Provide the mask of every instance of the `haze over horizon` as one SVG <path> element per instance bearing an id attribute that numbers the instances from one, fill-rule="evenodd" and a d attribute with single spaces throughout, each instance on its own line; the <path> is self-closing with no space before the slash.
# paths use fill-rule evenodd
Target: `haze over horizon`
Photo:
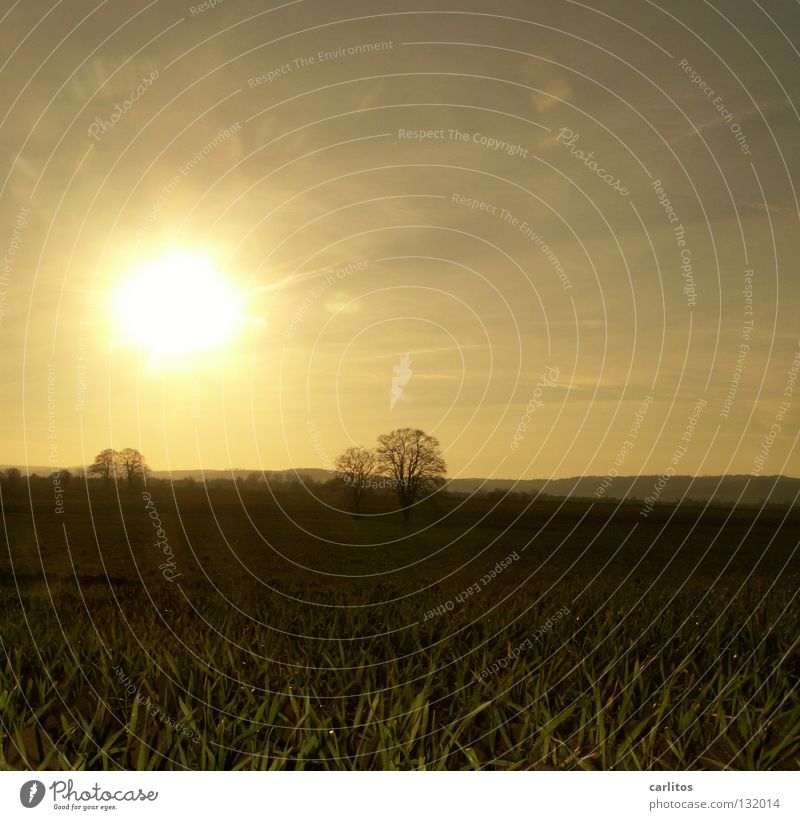
<path id="1" fill-rule="evenodd" d="M 205 474 L 226 473 L 261 473 L 268 476 L 275 473 L 296 473 L 300 475 L 314 471 L 326 472 L 334 475 L 335 471 L 318 465 L 302 465 L 293 467 L 274 469 L 268 467 L 256 468 L 240 465 L 221 466 L 205 465 L 198 467 L 173 465 L 169 468 L 159 467 L 151 467 L 151 472 L 158 477 L 163 477 L 169 474 L 178 475 L 188 473 Z M 556 477 L 538 476 L 529 476 L 525 478 L 505 475 L 486 476 L 472 475 L 448 476 L 448 478 L 469 481 L 511 482 L 540 481 L 555 481 L 591 478 L 601 479 L 604 475 L 587 473 Z M 0 470 L 15 468 L 42 476 L 55 468 L 51 465 L 39 464 L 0 464 Z M 682 473 L 675 473 L 674 478 L 736 478 L 740 477 L 755 478 L 749 473 L 729 473 L 725 474 L 703 473 L 698 474 Z M 800 481 L 800 475 L 793 475 L 785 473 L 764 473 L 757 478 L 770 479 L 780 478 Z M 620 473 L 613 478 L 623 481 L 654 476 L 658 474 L 638 473 Z M 87 469 L 91 464 L 65 464 L 54 467 L 63 470 Z"/>
<path id="2" fill-rule="evenodd" d="M 799 475 L 800 398 L 794 395 L 800 363 L 798 253 L 796 52 L 781 31 L 799 29 L 800 7 L 767 1 L 760 16 L 749 7 L 625 2 L 591 5 L 503 0 L 491 14 L 477 0 L 409 3 L 379 14 L 364 0 L 288 3 L 268 10 L 253 0 L 226 0 L 205 8 L 172 0 L 132 10 L 129 3 L 80 1 L 47 11 L 15 2 L 3 15 L 4 117 L 0 123 L 0 377 L 5 385 L 0 460 L 8 464 L 88 464 L 103 447 L 137 447 L 153 469 L 328 467 L 349 444 L 372 445 L 379 434 L 398 427 L 420 428 L 440 439 L 451 476 L 540 478 L 642 473 Z"/>

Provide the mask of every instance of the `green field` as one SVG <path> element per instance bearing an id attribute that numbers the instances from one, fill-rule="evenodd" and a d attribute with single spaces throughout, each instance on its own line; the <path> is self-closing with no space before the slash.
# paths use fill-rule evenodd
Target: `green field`
<path id="1" fill-rule="evenodd" d="M 1 763 L 12 768 L 389 769 L 774 769 L 798 769 L 800 754 L 798 515 L 781 511 L 660 507 L 643 520 L 638 507 L 546 500 L 533 503 L 444 497 L 426 502 L 406 525 L 379 498 L 360 520 L 329 507 L 341 501 L 332 491 L 318 501 L 302 493 L 216 487 L 208 497 L 201 488 L 154 486 L 148 506 L 138 491 L 75 484 L 69 487 L 62 515 L 56 515 L 46 489 L 3 491 L 4 550 L 0 564 L 0 633 L 4 655 L 0 681 Z M 164 534 L 158 544 L 151 511 L 155 510 Z"/>

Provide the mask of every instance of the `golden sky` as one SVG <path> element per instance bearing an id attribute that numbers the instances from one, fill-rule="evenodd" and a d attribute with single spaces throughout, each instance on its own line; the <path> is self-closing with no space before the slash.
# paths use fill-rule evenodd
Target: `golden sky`
<path id="1" fill-rule="evenodd" d="M 138 447 L 156 469 L 327 467 L 339 452 L 396 427 L 417 426 L 440 438 L 452 476 L 533 477 L 675 471 L 682 473 L 800 473 L 795 443 L 800 427 L 798 292 L 798 43 L 800 7 L 789 3 L 603 2 L 324 2 L 264 3 L 236 0 L 202 3 L 85 1 L 55 4 L 4 2 L 0 8 L 0 177 L 0 378 L 4 387 L 0 463 L 77 465 L 105 447 Z M 190 265 L 177 292 L 163 263 L 185 253 L 212 269 L 240 307 L 230 339 L 213 341 L 220 297 L 208 294 Z M 160 358 L 154 350 L 152 323 L 167 310 L 176 316 L 172 330 L 191 350 Z M 137 280 L 145 268 L 164 272 Z"/>

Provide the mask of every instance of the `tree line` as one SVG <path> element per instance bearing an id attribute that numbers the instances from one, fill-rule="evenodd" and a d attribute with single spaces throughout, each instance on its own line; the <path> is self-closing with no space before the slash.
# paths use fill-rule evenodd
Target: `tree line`
<path id="1" fill-rule="evenodd" d="M 119 451 L 109 448 L 100 452 L 86 470 L 86 476 L 93 476 L 102 480 L 107 487 L 111 482 L 124 481 L 129 488 L 138 483 L 144 483 L 150 473 L 150 469 L 141 453 L 133 448 L 125 448 Z M 23 474 L 18 467 L 10 467 L 0 472 L 0 483 L 10 489 L 22 484 Z M 54 468 L 47 473 L 49 478 L 57 482 L 63 490 L 71 483 L 74 477 L 72 471 L 62 468 Z M 36 483 L 45 479 L 33 473 L 25 476 L 29 483 Z M 82 468 L 77 471 L 80 478 L 84 473 Z"/>
<path id="2" fill-rule="evenodd" d="M 388 490 L 394 493 L 404 520 L 409 520 L 413 506 L 445 483 L 446 467 L 439 441 L 421 430 L 412 428 L 400 428 L 379 436 L 375 447 L 353 446 L 344 451 L 335 461 L 334 481 L 344 485 L 350 495 L 352 515 L 361 517 L 365 500 L 369 493 L 376 490 Z M 129 488 L 146 482 L 151 471 L 140 451 L 133 448 L 118 450 L 107 448 L 99 452 L 86 471 L 87 475 L 100 479 L 105 486 L 121 481 L 125 482 Z M 22 476 L 18 467 L 7 468 L 1 476 L 4 483 L 11 485 L 20 482 Z M 235 479 L 245 486 L 258 486 L 265 474 L 252 473 L 245 479 Z M 65 487 L 72 477 L 68 470 L 59 469 L 58 472 Z M 311 481 L 298 476 L 294 484 L 302 485 Z M 196 482 L 193 478 L 181 479 L 182 483 L 193 486 Z M 282 483 L 289 485 L 284 476 Z M 215 479 L 226 483 L 231 480 Z"/>

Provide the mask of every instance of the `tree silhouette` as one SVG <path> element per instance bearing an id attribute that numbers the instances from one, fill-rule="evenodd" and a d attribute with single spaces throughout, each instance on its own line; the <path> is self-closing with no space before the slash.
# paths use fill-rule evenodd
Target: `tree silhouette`
<path id="1" fill-rule="evenodd" d="M 16 485 L 20 483 L 21 477 L 21 472 L 18 468 L 14 467 L 10 467 L 5 470 L 4 476 L 7 482 L 11 485 Z"/>
<path id="2" fill-rule="evenodd" d="M 353 516 L 357 517 L 361 512 L 363 499 L 368 489 L 370 480 L 374 476 L 377 463 L 376 453 L 366 448 L 354 446 L 349 448 L 337 458 L 335 465 L 338 477 L 349 487 L 352 497 L 352 508 Z"/>
<path id="3" fill-rule="evenodd" d="M 88 473 L 100 476 L 103 480 L 105 486 L 108 486 L 111 479 L 116 477 L 117 457 L 116 451 L 110 448 L 102 450 L 96 457 L 94 461 L 88 468 Z"/>
<path id="4" fill-rule="evenodd" d="M 401 428 L 379 436 L 376 452 L 379 470 L 393 480 L 404 520 L 409 521 L 411 508 L 417 499 L 427 494 L 443 482 L 446 472 L 446 464 L 441 454 L 439 440 L 418 429 Z"/>
<path id="5" fill-rule="evenodd" d="M 132 486 L 138 475 L 144 480 L 150 471 L 142 455 L 138 450 L 131 448 L 126 448 L 117 453 L 117 460 L 122 473 L 125 477 L 129 488 Z"/>

